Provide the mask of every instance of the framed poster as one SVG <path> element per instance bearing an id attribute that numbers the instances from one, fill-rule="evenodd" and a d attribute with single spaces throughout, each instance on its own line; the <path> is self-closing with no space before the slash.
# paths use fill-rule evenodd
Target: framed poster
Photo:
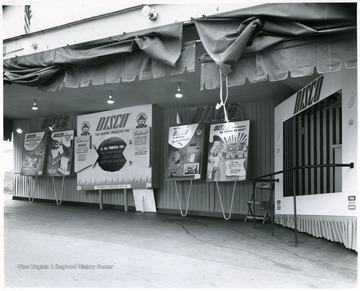
<path id="1" fill-rule="evenodd" d="M 151 130 L 153 113 L 152 109 L 152 105 L 143 105 L 84 115 L 77 116 L 77 132 L 81 134 L 75 138 L 75 170 L 77 173 L 77 190 L 137 188 L 152 188 L 152 169 L 150 163 Z"/>
<path id="2" fill-rule="evenodd" d="M 199 179 L 203 178 L 203 168 L 205 168 L 203 164 L 205 131 L 205 124 L 198 124 L 180 125 L 174 126 L 169 128 L 168 149 L 166 177 L 167 180 L 180 180 Z"/>
<path id="3" fill-rule="evenodd" d="M 237 122 L 233 122 L 217 124 L 212 124 L 210 127 L 208 157 L 207 166 L 206 181 L 211 182 L 242 181 L 246 180 L 247 174 L 248 147 L 249 137 L 249 129 L 250 121 L 241 121 Z"/>
<path id="4" fill-rule="evenodd" d="M 47 136 L 45 132 L 38 132 L 36 133 L 29 133 L 25 134 L 23 153 L 22 164 L 21 170 L 20 174 L 26 176 L 35 176 L 43 174 L 44 162 L 45 154 L 46 150 Z"/>
<path id="5" fill-rule="evenodd" d="M 62 131 L 52 132 L 50 136 L 49 145 L 49 149 L 47 155 L 46 172 L 47 176 L 67 176 L 71 174 L 72 161 L 73 157 L 74 131 L 75 130 L 68 130 L 66 131 Z"/>

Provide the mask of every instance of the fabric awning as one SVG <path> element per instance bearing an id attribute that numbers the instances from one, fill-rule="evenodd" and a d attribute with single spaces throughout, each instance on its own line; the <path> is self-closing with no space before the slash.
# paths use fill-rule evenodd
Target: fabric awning
<path id="1" fill-rule="evenodd" d="M 252 7 L 218 15 L 214 17 L 205 17 L 194 21 L 207 54 L 200 58 L 203 62 L 201 72 L 201 88 L 213 89 L 219 86 L 219 67 L 223 74 L 228 75 L 228 86 L 244 85 L 246 79 L 252 83 L 265 80 L 276 81 L 286 78 L 289 74 L 294 77 L 304 76 L 312 74 L 315 68 L 320 73 L 339 70 L 341 66 L 348 68 L 357 68 L 356 31 L 356 3 L 302 3 L 283 4 L 269 4 Z"/>
<path id="2" fill-rule="evenodd" d="M 131 82 L 137 79 L 142 80 L 149 80 L 167 76 L 168 75 L 176 75 L 184 73 L 186 71 L 191 72 L 195 71 L 195 42 L 188 42 L 182 44 L 181 52 L 177 54 L 179 57 L 175 66 L 171 66 L 160 61 L 156 60 L 143 51 L 137 51 L 123 57 L 113 59 L 109 62 L 99 64 L 83 66 L 75 66 L 67 67 L 59 77 L 55 77 L 47 84 L 38 86 L 40 90 L 53 91 L 59 90 L 64 87 L 71 88 L 75 88 L 86 87 L 90 85 L 100 85 L 124 82 Z"/>
<path id="3" fill-rule="evenodd" d="M 98 84 L 115 83 L 122 81 L 134 81 L 137 77 L 141 80 L 161 77 L 167 74 L 173 75 L 182 73 L 186 70 L 195 71 L 195 43 L 189 43 L 183 44 L 182 40 L 183 32 L 183 23 L 173 24 L 143 31 L 139 34 L 125 34 L 82 44 L 60 48 L 25 56 L 4 60 L 4 81 L 8 83 L 16 83 L 29 86 L 38 87 L 43 90 L 52 91 L 62 88 L 63 86 L 72 88 Z"/>

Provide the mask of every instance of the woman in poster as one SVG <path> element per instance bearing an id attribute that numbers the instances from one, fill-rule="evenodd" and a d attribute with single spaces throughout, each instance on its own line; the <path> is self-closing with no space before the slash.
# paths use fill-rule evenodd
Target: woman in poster
<path id="1" fill-rule="evenodd" d="M 219 136 L 215 135 L 213 139 L 214 141 L 210 150 L 210 155 L 208 159 L 208 171 L 207 176 L 208 174 L 208 179 L 212 181 L 216 181 L 220 179 L 221 175 L 221 169 L 220 164 L 222 159 L 223 151 L 223 147 L 224 143 L 223 142 Z"/>

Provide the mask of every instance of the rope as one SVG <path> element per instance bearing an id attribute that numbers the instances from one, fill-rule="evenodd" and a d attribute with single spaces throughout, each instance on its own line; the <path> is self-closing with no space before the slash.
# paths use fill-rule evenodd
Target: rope
<path id="1" fill-rule="evenodd" d="M 230 216 L 226 217 L 223 204 L 219 188 L 218 183 L 216 180 L 217 190 L 218 194 L 222 210 L 223 216 L 225 220 L 229 220 L 231 217 L 232 209 L 233 205 L 233 201 L 236 187 L 236 183 L 237 181 L 234 182 L 234 186 L 232 195 L 230 208 L 229 211 L 229 215 Z"/>
<path id="2" fill-rule="evenodd" d="M 55 189 L 55 184 L 54 177 L 52 177 L 54 192 L 56 203 L 57 205 L 61 205 L 62 201 L 62 199 L 64 187 L 65 176 L 63 176 L 61 189 L 60 198 L 59 200 L 58 198 L 56 188 Z"/>
<path id="3" fill-rule="evenodd" d="M 34 186 L 32 191 L 29 189 L 28 194 L 30 204 L 31 203 L 33 203 L 34 199 L 36 186 L 37 182 L 38 175 L 37 173 L 35 180 Z M 27 187 L 30 188 L 30 182 L 28 184 L 29 186 Z M 31 194 L 30 192 L 32 192 L 32 195 Z"/>
<path id="4" fill-rule="evenodd" d="M 220 82 L 220 100 L 221 102 L 217 104 L 216 108 L 219 109 L 222 105 L 224 113 L 224 118 L 226 122 L 229 122 L 228 117 L 227 111 L 226 109 L 226 105 L 228 98 L 228 77 L 229 76 L 225 75 L 225 79 L 226 91 L 225 102 L 223 99 L 223 79 L 222 75 L 223 75 L 219 66 Z"/>
<path id="5" fill-rule="evenodd" d="M 183 217 L 187 216 L 189 203 L 190 195 L 191 195 L 192 183 L 193 180 L 191 179 L 190 185 L 188 193 L 187 203 L 186 206 L 185 213 L 183 213 L 180 199 L 178 191 L 177 186 L 176 180 L 174 180 L 175 187 L 176 193 L 178 200 L 180 213 L 182 217 Z"/>

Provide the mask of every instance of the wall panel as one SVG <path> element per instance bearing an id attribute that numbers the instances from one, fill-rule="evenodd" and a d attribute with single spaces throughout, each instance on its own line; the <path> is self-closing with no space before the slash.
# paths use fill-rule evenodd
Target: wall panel
<path id="1" fill-rule="evenodd" d="M 341 114 L 342 108 L 338 106 L 321 105 L 325 108 L 318 106 L 317 110 L 310 110 L 295 116 L 283 123 L 284 141 L 284 150 L 285 156 L 283 169 L 299 166 L 319 164 L 334 164 L 334 152 L 333 145 L 341 144 Z M 333 168 L 327 167 L 328 168 L 308 169 L 298 170 L 297 191 L 298 195 L 306 195 L 335 192 L 335 172 Z M 284 180 L 287 196 L 291 196 L 293 191 L 292 172 L 284 173 Z M 293 155 L 297 152 L 297 156 Z"/>
<path id="2" fill-rule="evenodd" d="M 274 146 L 274 109 L 278 102 L 274 101 L 264 102 L 246 102 L 238 104 L 245 120 L 250 120 L 250 130 L 249 163 L 248 168 L 249 178 L 272 172 L 274 168 L 273 152 Z M 161 109 L 160 135 L 161 141 L 158 148 L 153 150 L 160 150 L 162 158 L 159 162 L 159 166 L 161 178 L 160 187 L 154 191 L 157 208 L 176 212 L 179 208 L 174 182 L 165 180 L 168 131 L 169 126 L 176 124 L 176 115 L 178 110 L 182 117 L 183 123 L 191 123 L 196 110 L 188 108 L 172 109 Z M 193 181 L 192 189 L 189 204 L 189 211 L 202 214 L 207 213 L 221 216 L 221 207 L 218 196 L 217 188 L 215 183 L 207 183 L 203 181 Z M 16 189 L 15 196 L 28 197 L 29 191 L 34 184 L 34 177 L 19 176 L 21 167 L 22 155 L 22 148 L 24 140 L 24 135 L 15 134 L 14 138 L 15 180 Z M 97 191 L 76 191 L 76 177 L 66 177 L 64 186 L 63 201 L 68 201 L 88 203 L 99 203 L 99 196 Z M 251 196 L 252 186 L 250 181 L 245 182 L 237 182 L 232 213 L 237 214 L 247 214 L 247 202 Z M 37 186 L 35 193 L 35 198 L 55 200 L 52 179 L 47 177 L 38 177 Z M 124 205 L 123 190 L 105 190 L 103 194 L 103 204 Z M 220 194 L 222 195 L 225 212 L 229 210 L 234 183 L 219 183 Z M 25 133 L 33 131 L 40 131 L 42 119 L 30 120 L 15 121 L 15 126 L 22 125 Z M 176 181 L 183 209 L 185 209 L 190 181 Z M 61 192 L 62 178 L 54 178 L 57 192 Z M 129 206 L 135 206 L 131 190 L 127 190 Z M 76 128 L 76 118 L 72 116 L 70 122 L 72 128 Z"/>

